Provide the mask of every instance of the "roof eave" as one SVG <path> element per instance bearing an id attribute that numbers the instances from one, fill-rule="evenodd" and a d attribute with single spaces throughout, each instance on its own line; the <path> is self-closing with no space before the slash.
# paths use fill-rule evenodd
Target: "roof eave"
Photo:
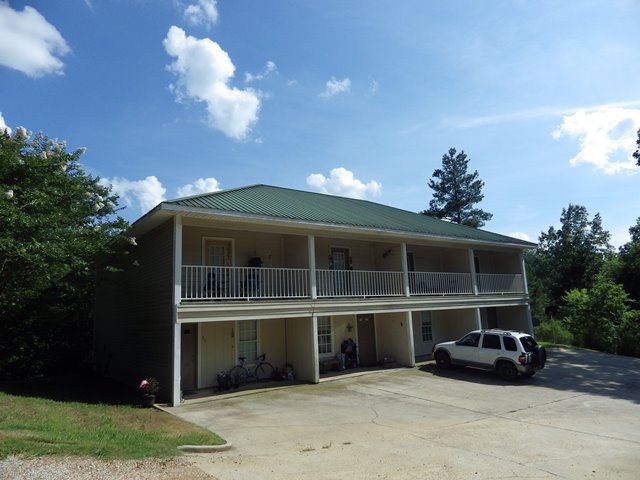
<path id="1" fill-rule="evenodd" d="M 387 237 L 392 237 L 405 240 L 409 238 L 417 240 L 427 240 L 467 246 L 486 246 L 522 249 L 532 249 L 537 247 L 535 243 L 525 242 L 501 242 L 433 234 L 429 234 L 399 230 L 355 226 L 281 218 L 245 213 L 185 206 L 162 202 L 153 209 L 148 212 L 131 226 L 131 233 L 136 236 L 140 236 L 154 228 L 168 218 L 180 215 L 195 218 L 218 218 L 237 222 L 249 220 L 253 223 L 264 225 L 299 228 L 309 230 L 319 230 L 362 234 L 367 233 Z"/>

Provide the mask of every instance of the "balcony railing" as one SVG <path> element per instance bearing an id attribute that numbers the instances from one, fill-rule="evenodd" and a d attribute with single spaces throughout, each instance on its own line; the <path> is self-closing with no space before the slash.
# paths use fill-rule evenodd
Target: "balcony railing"
<path id="1" fill-rule="evenodd" d="M 484 294 L 524 293 L 524 278 L 522 274 L 477 274 L 477 278 L 478 292 Z"/>
<path id="2" fill-rule="evenodd" d="M 452 273 L 430 272 L 409 272 L 410 293 L 414 295 L 455 295 L 474 294 L 473 290 L 472 275 L 468 273 Z"/>
<path id="3" fill-rule="evenodd" d="M 310 297 L 309 281 L 309 269 L 230 267 L 190 266 L 182 266 L 182 298 L 194 300 L 222 300 L 267 298 L 305 298 Z"/>
<path id="4" fill-rule="evenodd" d="M 310 269 L 283 268 L 220 267 L 192 265 L 182 267 L 182 300 L 290 299 L 311 297 L 310 276 Z M 336 297 L 397 297 L 405 295 L 403 273 L 394 271 L 328 270 L 320 269 L 316 271 L 317 298 Z M 417 296 L 474 295 L 473 276 L 469 273 L 426 272 L 409 272 L 409 295 Z M 524 294 L 524 280 L 522 274 L 478 274 L 475 279 L 479 294 Z"/>
<path id="5" fill-rule="evenodd" d="M 402 272 L 376 271 L 336 270 L 317 270 L 317 293 L 318 297 L 368 297 L 391 296 L 399 296 L 404 295 Z"/>

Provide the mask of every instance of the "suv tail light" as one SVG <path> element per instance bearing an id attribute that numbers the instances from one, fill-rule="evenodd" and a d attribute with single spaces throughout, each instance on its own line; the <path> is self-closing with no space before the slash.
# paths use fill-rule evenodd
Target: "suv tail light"
<path id="1" fill-rule="evenodd" d="M 518 358 L 518 360 L 521 365 L 525 365 L 527 363 L 528 357 L 526 354 L 521 354 Z"/>

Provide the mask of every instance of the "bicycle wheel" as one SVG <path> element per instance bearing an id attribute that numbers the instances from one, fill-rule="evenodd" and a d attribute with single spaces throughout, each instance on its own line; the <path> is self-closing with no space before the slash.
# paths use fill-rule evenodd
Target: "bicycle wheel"
<path id="1" fill-rule="evenodd" d="M 266 381 L 272 379 L 274 371 L 274 367 L 270 363 L 266 362 L 262 362 L 256 366 L 254 373 L 257 381 Z"/>
<path id="2" fill-rule="evenodd" d="M 236 388 L 245 384 L 247 380 L 247 371 L 244 367 L 237 365 L 230 370 L 229 375 L 230 381 L 232 386 Z"/>

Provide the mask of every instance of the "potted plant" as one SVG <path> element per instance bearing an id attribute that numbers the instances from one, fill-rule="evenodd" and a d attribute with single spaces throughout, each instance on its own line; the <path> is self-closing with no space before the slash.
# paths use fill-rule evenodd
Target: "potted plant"
<path id="1" fill-rule="evenodd" d="M 156 377 L 149 377 L 142 380 L 138 388 L 143 392 L 143 407 L 148 408 L 154 405 L 156 396 L 159 390 L 159 383 Z"/>

